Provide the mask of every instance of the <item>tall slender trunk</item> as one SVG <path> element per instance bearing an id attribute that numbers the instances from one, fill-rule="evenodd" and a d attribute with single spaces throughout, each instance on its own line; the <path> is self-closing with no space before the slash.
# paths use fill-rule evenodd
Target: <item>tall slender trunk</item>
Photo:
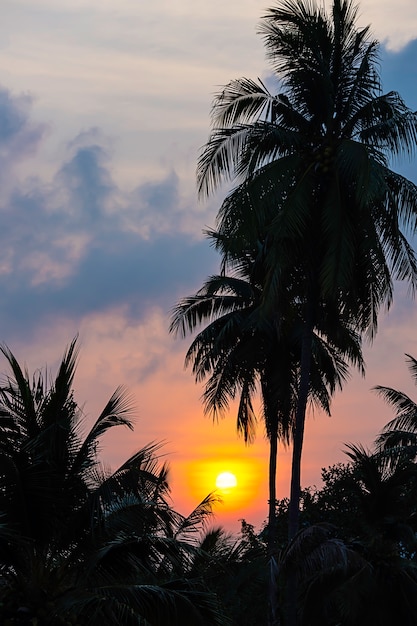
<path id="1" fill-rule="evenodd" d="M 268 542 L 267 551 L 268 557 L 272 556 L 276 551 L 277 535 L 276 512 L 276 485 L 277 465 L 278 443 L 278 439 L 277 428 L 274 428 L 270 434 L 269 475 L 269 498 L 268 521 Z"/>
<path id="2" fill-rule="evenodd" d="M 307 305 L 306 317 L 302 340 L 300 367 L 300 374 L 299 389 L 294 432 L 291 481 L 288 530 L 288 540 L 292 540 L 298 531 L 299 527 L 300 500 L 301 490 L 301 463 L 307 403 L 309 388 L 312 351 L 313 318 L 314 306 L 310 300 Z M 296 572 L 295 568 L 291 568 L 286 582 L 285 621 L 285 626 L 298 626 L 298 592 L 296 580 Z"/>
<path id="3" fill-rule="evenodd" d="M 307 315 L 303 333 L 300 364 L 300 377 L 298 398 L 296 414 L 293 444 L 292 467 L 289 512 L 288 539 L 291 541 L 298 531 L 299 527 L 299 512 L 301 489 L 301 463 L 306 413 L 310 380 L 310 375 L 312 352 L 313 318 L 313 303 L 307 304 Z"/>
<path id="4" fill-rule="evenodd" d="M 267 547 L 267 554 L 269 567 L 268 588 L 268 626 L 276 626 L 278 623 L 278 603 L 276 579 L 276 565 L 277 535 L 276 510 L 276 484 L 277 466 L 278 444 L 278 426 L 275 422 L 269 432 L 270 455 L 269 453 L 269 501 L 268 524 Z"/>

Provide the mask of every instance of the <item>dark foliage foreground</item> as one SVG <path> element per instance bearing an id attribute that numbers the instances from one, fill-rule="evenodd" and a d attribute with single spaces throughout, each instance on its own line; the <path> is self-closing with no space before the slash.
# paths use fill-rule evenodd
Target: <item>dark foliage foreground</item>
<path id="1" fill-rule="evenodd" d="M 74 399 L 72 387 L 77 357 L 77 344 L 73 341 L 63 359 L 55 380 L 49 380 L 48 373 L 38 372 L 31 379 L 7 348 L 1 348 L 11 370 L 0 387 L 0 601 L 2 624 L 9 625 L 29 624 L 33 626 L 51 625 L 178 624 L 223 624 L 227 622 L 216 595 L 209 592 L 197 565 L 209 560 L 208 552 L 201 547 L 201 533 L 215 499 L 209 495 L 187 519 L 175 512 L 168 501 L 169 492 L 167 467 L 156 459 L 158 447 L 155 443 L 142 448 L 114 472 L 107 471 L 98 460 L 99 439 L 114 426 L 130 426 L 131 402 L 123 389 L 117 389 L 92 427 L 88 431 L 81 410 Z M 216 538 L 219 545 L 222 539 L 221 532 Z M 213 547 L 212 568 L 216 559 Z"/>
<path id="2" fill-rule="evenodd" d="M 377 438 L 374 450 L 369 451 L 359 445 L 348 445 L 346 451 L 348 462 L 330 467 L 322 472 L 324 487 L 304 489 L 302 497 L 301 523 L 302 528 L 293 540 L 287 545 L 286 536 L 288 512 L 288 499 L 277 502 L 277 523 L 281 547 L 277 570 L 281 623 L 285 626 L 287 611 L 287 582 L 295 578 L 297 593 L 297 623 L 301 626 L 386 626 L 397 624 L 412 626 L 417 622 L 417 404 L 404 393 L 387 387 L 377 387 L 376 391 L 392 406 L 396 414 Z M 417 383 L 417 360 L 408 356 L 409 368 Z"/>
<path id="3" fill-rule="evenodd" d="M 0 492 L 0 617 L 4 626 L 78 624 L 191 625 L 232 624 L 250 626 L 266 623 L 268 567 L 263 533 L 259 535 L 244 521 L 239 539 L 220 529 L 206 527 L 214 500 L 210 495 L 186 518 L 174 511 L 170 503 L 167 467 L 157 460 L 158 445 L 152 444 L 140 450 L 113 473 L 103 468 L 98 457 L 100 437 L 113 426 L 130 424 L 131 403 L 123 390 L 118 388 L 93 426 L 88 430 L 71 391 L 77 356 L 76 340 L 70 346 L 53 381 L 40 371 L 31 379 L 6 347 L 1 349 L 12 371 L 0 385 L 0 466 L 2 486 Z M 395 408 L 396 416 L 378 437 L 374 451 L 351 445 L 347 447 L 348 462 L 323 470 L 323 487 L 305 489 L 302 496 L 301 531 L 287 544 L 288 500 L 278 501 L 276 509 L 279 554 L 274 571 L 281 625 L 287 626 L 287 581 L 296 580 L 297 600 L 297 623 L 301 626 L 387 626 L 394 623 L 417 624 L 417 405 L 403 393 L 380 386 L 377 391 Z M 409 356 L 411 373 L 417 378 L 417 362 Z"/>

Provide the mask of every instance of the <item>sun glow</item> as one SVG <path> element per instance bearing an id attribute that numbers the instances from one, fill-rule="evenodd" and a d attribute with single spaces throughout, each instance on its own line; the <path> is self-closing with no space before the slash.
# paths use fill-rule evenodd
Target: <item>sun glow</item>
<path id="1" fill-rule="evenodd" d="M 221 472 L 216 479 L 216 485 L 217 489 L 231 489 L 237 486 L 237 479 L 235 475 L 230 472 Z"/>
<path id="2" fill-rule="evenodd" d="M 216 487 L 219 489 L 228 489 L 235 488 L 238 484 L 236 476 L 232 472 L 224 471 L 217 475 L 216 482 Z"/>
<path id="3" fill-rule="evenodd" d="M 260 438 L 256 450 L 255 445 L 251 448 L 250 453 L 243 447 L 240 441 L 222 444 L 217 441 L 212 442 L 204 442 L 204 448 L 192 447 L 193 453 L 199 453 L 201 458 L 190 458 L 176 463 L 175 469 L 178 482 L 181 486 L 181 499 L 176 495 L 178 510 L 187 514 L 210 493 L 217 500 L 213 506 L 213 523 L 238 531 L 240 527 L 240 519 L 254 520 L 253 510 L 266 508 L 266 503 L 268 498 L 266 482 L 264 476 L 267 469 L 266 455 L 260 444 L 264 442 Z M 219 476 L 227 472 L 234 477 L 232 485 L 229 481 L 224 483 L 222 478 L 218 483 Z M 234 429 L 231 434 L 235 436 Z"/>

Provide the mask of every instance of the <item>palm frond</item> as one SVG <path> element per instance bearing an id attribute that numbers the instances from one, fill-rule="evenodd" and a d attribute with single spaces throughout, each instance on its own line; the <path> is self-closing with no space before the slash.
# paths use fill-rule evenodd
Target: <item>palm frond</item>
<path id="1" fill-rule="evenodd" d="M 175 531 L 175 538 L 182 540 L 189 540 L 196 541 L 195 535 L 201 536 L 201 533 L 205 531 L 213 515 L 213 509 L 220 501 L 220 497 L 213 492 L 208 494 L 190 514 L 181 518 Z"/>
<path id="2" fill-rule="evenodd" d="M 88 470 L 96 461 L 96 453 L 99 440 L 109 429 L 119 425 L 126 426 L 132 430 L 133 428 L 130 417 L 133 411 L 133 404 L 132 399 L 124 386 L 119 386 L 112 395 L 105 407 L 85 438 L 74 460 L 72 467 L 72 473 L 75 474 Z"/>

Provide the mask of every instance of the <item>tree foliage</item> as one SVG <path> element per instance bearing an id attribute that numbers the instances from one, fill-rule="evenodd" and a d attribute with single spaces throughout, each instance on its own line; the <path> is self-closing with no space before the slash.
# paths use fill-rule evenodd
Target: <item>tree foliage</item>
<path id="1" fill-rule="evenodd" d="M 67 350 L 54 380 L 45 372 L 39 371 L 31 378 L 27 370 L 22 368 L 8 348 L 3 347 L 2 352 L 11 370 L 0 387 L 0 598 L 3 623 L 9 625 L 112 624 L 224 624 L 225 618 L 215 594 L 210 592 L 199 572 L 193 571 L 193 564 L 201 550 L 197 540 L 211 511 L 215 499 L 209 495 L 187 519 L 173 510 L 169 501 L 168 467 L 158 461 L 158 444 L 150 444 L 138 451 L 113 472 L 105 468 L 98 458 L 100 439 L 109 430 L 120 425 L 131 427 L 132 401 L 122 388 L 117 389 L 91 428 L 74 398 L 72 387 L 78 352 L 75 339 Z"/>
<path id="2" fill-rule="evenodd" d="M 288 514 L 288 499 L 278 501 L 276 509 L 281 540 L 281 555 L 279 565 L 279 597 L 283 624 L 287 624 L 286 587 L 292 576 L 296 580 L 298 615 L 298 623 L 304 626 L 329 625 L 351 626 L 355 625 L 387 626 L 393 623 L 412 625 L 417 621 L 417 470 L 415 439 L 415 402 L 403 393 L 392 388 L 379 386 L 375 390 L 395 409 L 396 417 L 388 423 L 377 437 L 374 450 L 366 450 L 363 446 L 350 444 L 346 448 L 347 461 L 322 470 L 323 487 L 310 487 L 302 491 L 300 519 L 302 528 L 290 543 L 285 542 L 285 531 Z M 415 360 L 407 355 L 411 373 L 415 379 Z"/>
<path id="3" fill-rule="evenodd" d="M 212 130 L 198 162 L 198 183 L 201 194 L 210 194 L 226 180 L 236 184 L 222 204 L 217 217 L 217 246 L 225 261 L 240 266 L 248 255 L 263 262 L 264 274 L 262 307 L 265 315 L 288 320 L 288 293 L 293 294 L 289 302 L 297 300 L 303 324 L 294 444 L 290 526 L 290 537 L 297 529 L 301 461 L 307 400 L 312 380 L 312 337 L 319 329 L 324 307 L 339 311 L 343 324 L 351 323 L 360 336 L 374 337 L 381 307 L 391 305 L 394 279 L 408 281 L 413 290 L 417 284 L 417 264 L 414 252 L 406 237 L 417 225 L 417 187 L 390 168 L 390 157 L 414 153 L 417 139 L 417 118 L 397 92 L 383 93 L 378 66 L 378 42 L 372 38 L 369 27 L 357 27 L 357 7 L 349 0 L 334 0 L 330 10 L 309 0 L 285 0 L 268 10 L 259 26 L 275 78 L 274 91 L 262 82 L 244 78 L 232 80 L 215 98 L 212 111 Z M 319 332 L 329 339 L 329 324 Z"/>

